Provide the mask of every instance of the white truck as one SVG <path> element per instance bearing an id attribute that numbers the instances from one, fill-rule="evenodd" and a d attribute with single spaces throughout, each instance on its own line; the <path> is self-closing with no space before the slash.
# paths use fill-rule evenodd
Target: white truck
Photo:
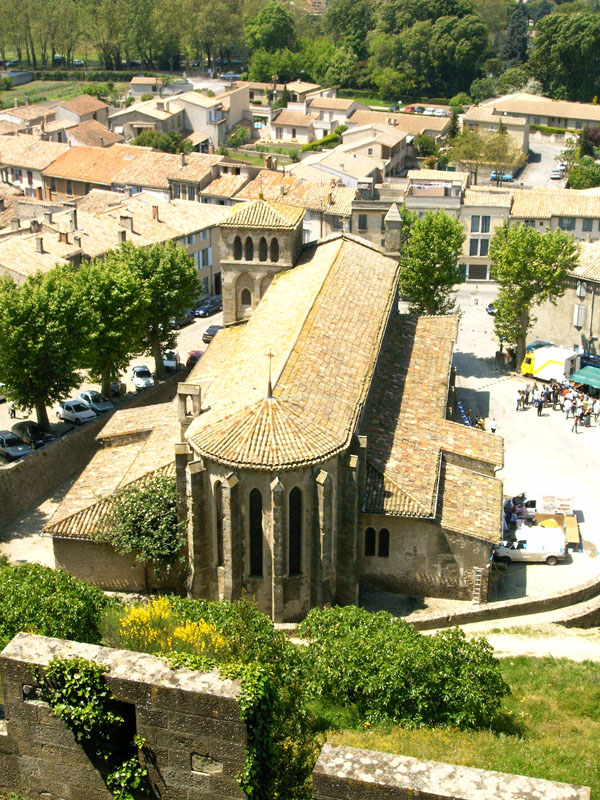
<path id="1" fill-rule="evenodd" d="M 521 373 L 525 376 L 548 381 L 553 379 L 560 382 L 565 378 L 578 371 L 580 364 L 580 354 L 570 349 L 550 345 L 537 348 L 527 352 L 521 365 Z"/>
<path id="2" fill-rule="evenodd" d="M 505 540 L 499 545 L 494 546 L 494 556 L 495 560 L 506 563 L 517 562 L 543 562 L 552 566 L 567 558 L 567 542 L 563 527 L 545 527 L 538 525 L 530 527 L 524 525 L 516 530 L 516 541 Z"/>

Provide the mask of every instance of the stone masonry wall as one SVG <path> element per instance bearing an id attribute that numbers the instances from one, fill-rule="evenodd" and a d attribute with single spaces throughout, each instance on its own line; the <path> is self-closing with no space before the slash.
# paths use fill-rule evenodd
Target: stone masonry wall
<path id="1" fill-rule="evenodd" d="M 97 420 L 77 429 L 51 444 L 14 463 L 0 468 L 0 528 L 35 504 L 70 476 L 83 469 L 100 445 L 94 440 L 113 412 L 109 412 Z M 142 406 L 168 401 L 175 395 L 177 383 L 187 375 L 187 371 L 182 371 L 153 389 L 131 396 L 118 405 L 118 409 Z"/>
<path id="2" fill-rule="evenodd" d="M 147 741 L 141 759 L 149 771 L 154 797 L 163 800 L 241 800 L 244 796 L 234 777 L 243 766 L 247 727 L 240 719 L 240 683 L 221 679 L 216 671 L 204 673 L 184 669 L 172 670 L 154 656 L 21 633 L 16 636 L 0 655 L 0 671 L 4 696 L 6 720 L 0 723 L 0 792 L 20 791 L 33 800 L 109 800 L 112 796 L 97 769 L 66 727 L 36 695 L 36 668 L 44 669 L 54 657 L 79 656 L 106 665 L 107 684 L 117 700 L 131 707 L 132 730 Z M 590 788 L 370 751 L 325 744 L 314 770 L 313 799 L 323 800 L 467 800 L 590 800 Z"/>

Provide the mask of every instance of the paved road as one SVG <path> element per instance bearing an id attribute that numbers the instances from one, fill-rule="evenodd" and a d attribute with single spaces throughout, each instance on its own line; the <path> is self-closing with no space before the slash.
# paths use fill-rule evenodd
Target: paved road
<path id="1" fill-rule="evenodd" d="M 535 187 L 547 187 L 564 188 L 566 180 L 552 180 L 550 176 L 551 171 L 558 165 L 558 157 L 565 148 L 563 144 L 554 144 L 546 140 L 538 141 L 532 137 L 530 144 L 530 150 L 531 154 L 529 162 L 523 171 L 518 177 L 518 183 L 522 182 L 526 188 Z"/>
<path id="2" fill-rule="evenodd" d="M 202 334 L 211 324 L 222 325 L 222 312 L 207 318 L 197 319 L 191 324 L 177 332 L 177 348 L 180 360 L 184 365 L 191 350 L 205 350 L 207 345 L 202 342 Z M 23 419 L 36 419 L 34 411 L 29 416 L 17 411 L 17 419 L 10 419 L 8 411 L 8 405 L 4 402 L 0 407 L 0 430 L 10 430 L 12 424 Z M 49 406 L 48 413 L 52 428 L 54 433 L 58 435 L 72 429 L 70 424 L 58 422 L 53 409 Z M 146 364 L 152 373 L 155 369 L 153 358 L 146 356 L 139 356 L 131 360 L 130 365 L 137 364 Z M 121 380 L 126 384 L 128 391 L 134 392 L 135 388 L 130 379 L 128 370 L 121 376 Z M 84 381 L 79 391 L 86 389 L 100 389 L 99 385 Z M 6 462 L 0 455 L 0 469 Z M 73 392 L 73 397 L 77 396 L 77 392 Z"/>

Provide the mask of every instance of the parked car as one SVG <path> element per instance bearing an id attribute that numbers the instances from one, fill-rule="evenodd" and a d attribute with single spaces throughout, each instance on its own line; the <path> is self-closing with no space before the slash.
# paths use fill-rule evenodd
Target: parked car
<path id="1" fill-rule="evenodd" d="M 176 372 L 179 366 L 179 360 L 178 351 L 170 350 L 163 353 L 163 364 L 166 372 L 172 373 Z"/>
<path id="2" fill-rule="evenodd" d="M 494 303 L 492 302 L 486 306 L 486 312 L 492 316 L 496 315 L 497 311 L 497 310 Z"/>
<path id="3" fill-rule="evenodd" d="M 5 384 L 0 382 L 0 402 L 5 402 L 7 398 L 4 392 L 5 388 Z"/>
<path id="4" fill-rule="evenodd" d="M 96 412 L 89 408 L 78 398 L 73 400 L 60 401 L 55 404 L 54 409 L 57 417 L 65 421 L 69 421 L 79 425 L 97 418 Z"/>
<path id="5" fill-rule="evenodd" d="M 241 75 L 237 73 L 230 72 L 226 72 L 221 75 L 221 79 L 228 81 L 237 81 L 241 79 Z"/>
<path id="6" fill-rule="evenodd" d="M 511 182 L 514 180 L 513 173 L 501 173 L 495 170 L 493 170 L 490 175 L 490 180 L 494 181 Z"/>
<path id="7" fill-rule="evenodd" d="M 52 434 L 42 428 L 37 422 L 30 420 L 26 420 L 14 424 L 10 431 L 15 434 L 20 440 L 34 450 L 54 441 L 57 438 Z"/>
<path id="8" fill-rule="evenodd" d="M 435 116 L 436 109 L 432 107 L 428 107 L 423 111 L 423 115 L 428 116 Z"/>
<path id="9" fill-rule="evenodd" d="M 410 105 L 406 106 L 402 109 L 403 114 L 404 113 L 408 113 L 410 114 L 415 113 L 415 107 Z"/>
<path id="10" fill-rule="evenodd" d="M 443 109 L 435 109 L 434 115 L 437 117 L 445 117 L 449 115 L 449 112 Z"/>
<path id="11" fill-rule="evenodd" d="M 193 314 L 197 317 L 207 317 L 219 312 L 222 311 L 222 298 L 218 296 L 207 298 L 201 302 L 195 310 Z"/>
<path id="12" fill-rule="evenodd" d="M 558 167 L 551 169 L 550 178 L 553 180 L 560 180 L 564 178 L 565 176 L 565 172 L 562 168 Z"/>
<path id="13" fill-rule="evenodd" d="M 85 62 L 82 60 L 78 59 L 74 59 L 72 62 L 72 66 L 75 67 L 81 67 L 85 66 Z"/>
<path id="14" fill-rule="evenodd" d="M 194 320 L 194 312 L 189 309 L 185 309 L 180 315 L 174 316 L 169 319 L 169 324 L 172 329 L 179 329 L 187 325 L 192 323 Z"/>
<path id="15" fill-rule="evenodd" d="M 99 414 L 110 410 L 114 407 L 113 403 L 101 394 L 100 392 L 92 390 L 88 390 L 80 392 L 78 399 L 82 401 L 87 407 Z"/>
<path id="16" fill-rule="evenodd" d="M 207 344 L 211 342 L 216 335 L 223 327 L 219 325 L 210 325 L 204 333 L 202 337 L 202 341 Z"/>
<path id="17" fill-rule="evenodd" d="M 137 391 L 140 391 L 154 386 L 154 379 L 147 366 L 143 365 L 134 365 L 131 369 L 131 379 Z"/>
<path id="18" fill-rule="evenodd" d="M 9 431 L 0 431 L 0 455 L 4 456 L 9 461 L 13 461 L 28 455 L 33 451 L 13 433 Z"/>
<path id="19" fill-rule="evenodd" d="M 426 108 L 420 105 L 418 105 L 414 107 L 414 109 L 415 113 L 422 114 L 424 113 L 425 109 Z"/>
<path id="20" fill-rule="evenodd" d="M 191 350 L 188 356 L 186 363 L 186 367 L 189 368 L 193 367 L 202 356 L 204 351 L 195 350 Z"/>

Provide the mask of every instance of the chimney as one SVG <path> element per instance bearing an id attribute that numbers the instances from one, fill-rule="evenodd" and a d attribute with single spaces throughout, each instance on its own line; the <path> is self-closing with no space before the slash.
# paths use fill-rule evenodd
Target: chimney
<path id="1" fill-rule="evenodd" d="M 279 185 L 279 193 L 282 197 L 285 193 L 285 190 L 284 185 L 282 180 Z"/>
<path id="2" fill-rule="evenodd" d="M 44 214 L 44 222 L 50 226 L 53 222 L 53 215 L 52 211 L 45 211 Z"/>
<path id="3" fill-rule="evenodd" d="M 160 221 L 159 216 L 159 206 L 157 205 L 153 205 L 152 208 L 152 219 L 158 222 Z"/>
<path id="4" fill-rule="evenodd" d="M 81 235 L 74 235 L 73 240 L 74 238 L 74 244 L 79 248 L 83 247 L 82 246 L 82 239 Z"/>
<path id="5" fill-rule="evenodd" d="M 186 164 L 186 157 L 184 152 L 183 151 L 180 155 L 180 163 L 183 168 Z"/>
<path id="6" fill-rule="evenodd" d="M 68 244 L 68 233 L 65 231 L 59 231 L 59 242 L 64 244 Z"/>
<path id="7" fill-rule="evenodd" d="M 37 220 L 32 218 L 30 222 L 31 230 L 34 233 L 39 232 L 41 229 L 41 223 Z"/>
<path id="8" fill-rule="evenodd" d="M 272 157 L 269 155 L 265 155 L 264 158 L 264 165 L 265 169 L 271 169 L 272 161 Z"/>
<path id="9" fill-rule="evenodd" d="M 10 224 L 11 230 L 15 231 L 20 229 L 20 221 L 18 217 L 16 218 L 11 219 Z"/>
<path id="10" fill-rule="evenodd" d="M 100 137 L 100 147 L 104 147 L 104 138 L 102 137 Z"/>
<path id="11" fill-rule="evenodd" d="M 5 201 L 3 197 L 0 197 L 0 211 L 3 211 L 5 208 Z"/>
<path id="12" fill-rule="evenodd" d="M 333 203 L 333 193 L 331 192 L 329 192 L 327 197 L 328 205 L 332 205 Z"/>
<path id="13" fill-rule="evenodd" d="M 14 108 L 18 108 L 18 98 L 16 97 L 15 96 L 13 106 Z"/>
<path id="14" fill-rule="evenodd" d="M 119 230 L 117 233 L 117 241 L 119 245 L 125 242 L 126 241 L 127 231 L 123 229 L 124 230 Z"/>
<path id="15" fill-rule="evenodd" d="M 77 230 L 78 228 L 77 214 L 77 210 L 72 208 L 70 216 L 70 230 L 73 231 Z"/>
<path id="16" fill-rule="evenodd" d="M 208 150 L 208 154 L 213 155 L 215 151 L 214 150 L 214 146 L 211 144 L 210 143 Z"/>
<path id="17" fill-rule="evenodd" d="M 35 240 L 36 244 L 36 251 L 39 253 L 44 253 L 43 240 L 42 236 L 38 236 Z"/>
<path id="18" fill-rule="evenodd" d="M 45 131 L 45 126 L 46 116 L 44 116 L 41 121 L 40 126 L 41 133 L 44 133 Z"/>
<path id="19" fill-rule="evenodd" d="M 128 215 L 120 215 L 119 220 L 120 220 L 120 224 L 126 231 L 133 232 L 133 220 L 132 216 Z"/>

